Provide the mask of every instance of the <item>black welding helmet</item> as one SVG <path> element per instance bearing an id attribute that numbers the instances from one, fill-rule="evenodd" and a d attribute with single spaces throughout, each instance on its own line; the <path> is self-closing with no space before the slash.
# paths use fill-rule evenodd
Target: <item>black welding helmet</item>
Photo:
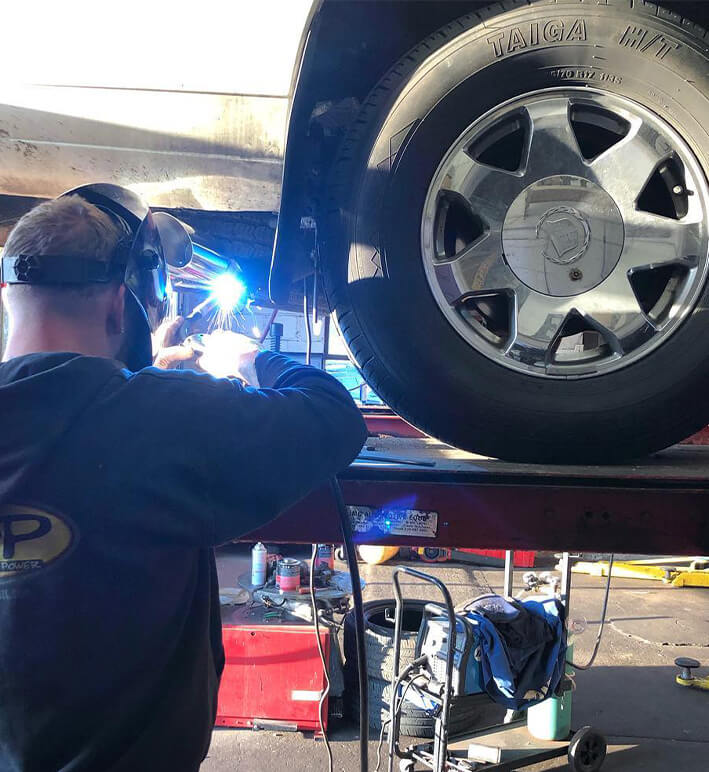
<path id="1" fill-rule="evenodd" d="M 14 255 L 2 256 L 2 281 L 6 283 L 21 283 L 55 285 L 94 283 L 104 283 L 118 279 L 125 284 L 145 323 L 141 340 L 136 342 L 126 364 L 133 370 L 151 365 L 152 359 L 150 333 L 155 331 L 167 314 L 169 302 L 168 295 L 169 285 L 168 266 L 182 267 L 190 261 L 192 254 L 192 244 L 188 233 L 179 221 L 167 213 L 152 212 L 140 196 L 121 186 L 104 183 L 97 183 L 79 187 L 62 194 L 79 196 L 107 214 L 122 234 L 109 262 L 78 259 L 71 255 Z"/>

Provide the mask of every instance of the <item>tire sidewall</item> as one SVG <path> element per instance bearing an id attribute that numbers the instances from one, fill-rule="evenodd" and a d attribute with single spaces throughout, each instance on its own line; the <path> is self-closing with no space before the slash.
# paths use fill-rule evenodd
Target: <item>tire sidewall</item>
<path id="1" fill-rule="evenodd" d="M 436 304 L 426 278 L 420 248 L 421 214 L 429 185 L 445 153 L 470 124 L 500 104 L 526 93 L 563 87 L 599 89 L 634 100 L 661 115 L 686 139 L 706 172 L 709 168 L 709 70 L 704 50 L 696 39 L 659 18 L 606 6 L 581 7 L 578 3 L 550 7 L 530 6 L 497 18 L 494 27 L 470 29 L 427 59 L 379 112 L 370 129 L 370 141 L 362 144 L 354 195 L 341 232 L 350 250 L 346 277 L 341 269 L 344 290 L 375 356 L 385 366 L 389 386 L 381 395 L 407 417 L 416 418 L 426 376 L 444 372 L 446 378 L 436 378 L 437 396 L 426 404 L 431 428 L 451 427 L 445 439 L 457 444 L 477 426 L 477 449 L 498 454 L 500 450 L 482 441 L 491 427 L 525 433 L 554 418 L 549 440 L 588 428 L 589 417 L 605 415 L 608 420 L 595 422 L 600 433 L 612 421 L 619 430 L 634 429 L 638 447 L 649 441 L 637 424 L 637 407 L 660 410 L 670 399 L 685 407 L 687 427 L 704 424 L 709 415 L 697 416 L 693 398 L 698 385 L 709 386 L 709 331 L 696 310 L 665 344 L 634 364 L 603 376 L 567 381 L 528 376 L 501 366 L 473 349 L 454 330 Z M 677 415 L 665 441 L 660 421 L 651 428 L 656 447 L 676 440 Z M 655 38 L 657 42 L 644 51 L 631 44 L 640 34 L 644 30 L 643 46 Z M 697 309 L 709 306 L 709 291 L 706 287 Z M 545 29 L 552 31 L 562 41 L 545 42 Z M 507 52 L 522 40 L 527 46 Z M 532 46 L 534 24 L 539 42 Z"/>

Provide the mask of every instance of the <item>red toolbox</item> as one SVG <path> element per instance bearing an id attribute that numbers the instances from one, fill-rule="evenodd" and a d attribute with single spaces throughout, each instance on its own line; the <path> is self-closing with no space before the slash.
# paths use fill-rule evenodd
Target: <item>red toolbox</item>
<path id="1" fill-rule="evenodd" d="M 300 620 L 288 621 L 264 618 L 264 608 L 240 606 L 222 608 L 223 638 L 226 662 L 219 693 L 216 726 L 270 728 L 284 730 L 320 731 L 318 705 L 321 692 L 325 685 L 325 678 L 315 639 L 314 627 Z M 328 629 L 321 626 L 320 635 L 326 660 L 329 663 L 330 645 L 330 634 Z M 328 705 L 326 699 L 323 705 L 323 723 L 326 730 Z"/>

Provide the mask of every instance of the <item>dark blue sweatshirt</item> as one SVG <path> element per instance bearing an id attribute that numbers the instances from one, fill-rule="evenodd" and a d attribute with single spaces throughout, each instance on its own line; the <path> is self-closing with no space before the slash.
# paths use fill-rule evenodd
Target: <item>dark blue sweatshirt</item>
<path id="1" fill-rule="evenodd" d="M 255 362 L 262 390 L 194 373 L 148 369 L 132 374 L 108 359 L 57 353 L 28 355 L 0 364 L 0 772 L 141 772 L 193 772 L 207 752 L 215 715 L 217 687 L 223 664 L 214 546 L 247 533 L 269 520 L 351 462 L 365 440 L 364 422 L 346 390 L 330 376 L 275 354 L 261 353 Z"/>

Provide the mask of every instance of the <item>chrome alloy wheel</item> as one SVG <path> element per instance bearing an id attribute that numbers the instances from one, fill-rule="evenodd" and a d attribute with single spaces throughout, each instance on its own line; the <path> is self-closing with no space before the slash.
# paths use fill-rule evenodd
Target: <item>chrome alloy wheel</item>
<path id="1" fill-rule="evenodd" d="M 532 93 L 501 106 L 471 125 L 448 151 L 433 178 L 424 205 L 421 236 L 424 265 L 431 290 L 444 316 L 469 345 L 500 364 L 530 374 L 548 377 L 587 377 L 603 374 L 635 362 L 668 339 L 697 304 L 706 282 L 709 259 L 709 185 L 688 144 L 663 119 L 627 98 L 586 89 L 555 90 Z"/>

